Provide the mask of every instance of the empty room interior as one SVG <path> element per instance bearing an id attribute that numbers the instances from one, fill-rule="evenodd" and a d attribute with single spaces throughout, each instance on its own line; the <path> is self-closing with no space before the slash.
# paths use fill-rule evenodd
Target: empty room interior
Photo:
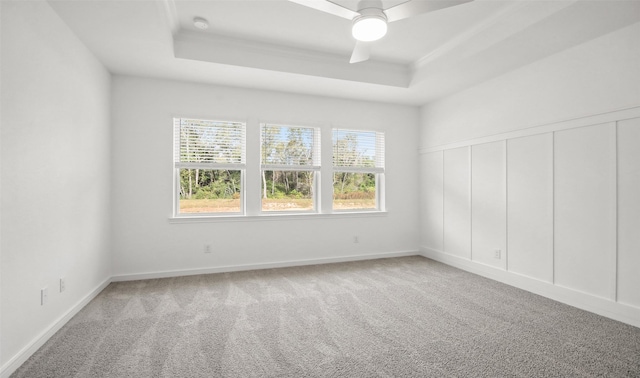
<path id="1" fill-rule="evenodd" d="M 0 235 L 0 377 L 536 377 L 640 377 L 640 0 L 567 0 L 289 0 L 1 0 Z"/>

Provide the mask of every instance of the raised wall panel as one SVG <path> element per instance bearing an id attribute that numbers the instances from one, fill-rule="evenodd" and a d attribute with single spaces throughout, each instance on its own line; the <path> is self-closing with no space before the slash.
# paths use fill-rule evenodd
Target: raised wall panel
<path id="1" fill-rule="evenodd" d="M 470 162 L 469 147 L 444 150 L 444 251 L 450 254 L 469 259 L 471 258 L 471 231 L 470 186 Z"/>
<path id="2" fill-rule="evenodd" d="M 616 166 L 615 143 L 615 128 L 610 124 L 598 125 L 556 132 L 554 143 L 555 170 L 554 175 L 555 186 L 554 190 L 555 196 L 554 212 L 555 216 L 554 236 L 555 240 L 555 284 L 613 300 L 615 296 L 616 222 L 616 193 L 615 182 Z"/>
<path id="3" fill-rule="evenodd" d="M 421 155 L 421 202 L 422 206 L 420 216 L 423 221 L 422 225 L 421 240 L 422 246 L 439 251 L 443 251 L 443 151 Z"/>
<path id="4" fill-rule="evenodd" d="M 618 301 L 624 303 L 640 307 L 640 118 L 618 122 L 618 253 Z"/>
<path id="5" fill-rule="evenodd" d="M 512 139 L 507 142 L 507 188 L 508 270 L 520 274 L 549 282 L 553 281 L 553 133 Z"/>
<path id="6" fill-rule="evenodd" d="M 471 155 L 472 176 L 471 183 L 472 193 L 471 197 L 472 207 L 472 260 L 488 265 L 505 268 L 507 255 L 506 246 L 506 204 L 505 163 L 505 143 L 501 141 L 484 144 L 473 145 Z M 495 254 L 496 250 L 500 250 L 500 258 L 496 258 Z"/>

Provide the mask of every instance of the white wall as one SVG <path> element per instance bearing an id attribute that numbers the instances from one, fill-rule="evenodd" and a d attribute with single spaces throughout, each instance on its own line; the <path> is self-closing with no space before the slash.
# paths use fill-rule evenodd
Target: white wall
<path id="1" fill-rule="evenodd" d="M 624 120 L 618 123 L 617 133 L 618 137 L 617 143 L 618 159 L 617 165 L 618 175 L 617 197 L 618 203 L 618 251 L 617 300 L 622 303 L 640 306 L 640 276 L 639 272 L 640 262 L 640 199 L 640 170 L 639 166 L 640 156 L 640 118 Z"/>
<path id="2" fill-rule="evenodd" d="M 109 111 L 110 75 L 58 17 L 45 1 L 2 1 L 2 51 L 1 92 L 2 114 L 1 147 L 2 235 L 1 298 L 2 375 L 8 374 L 46 338 L 52 327 L 110 277 L 109 240 Z M 40 306 L 40 289 L 47 286 L 50 299 L 45 306 Z M 58 289 L 60 277 L 66 277 L 66 292 L 60 293 Z"/>
<path id="3" fill-rule="evenodd" d="M 2 284 L 2 270 L 0 265 L 0 331 L 1 333 L 2 315 Z M 2 200 L 2 177 L 1 173 L 2 159 L 2 145 L 0 141 L 0 205 Z M 2 259 L 2 220 L 0 215 L 0 264 Z M 2 345 L 3 343 L 1 335 L 0 337 L 0 369 L 2 369 L 3 354 L 2 353 Z M 0 100 L 0 135 L 2 135 L 2 103 Z M 0 37 L 0 73 L 2 69 L 2 41 Z M 2 29 L 2 6 L 0 6 L 0 33 Z M 0 74 L 0 89 L 2 86 L 2 77 Z"/>
<path id="4" fill-rule="evenodd" d="M 421 116 L 420 147 L 432 147 L 526 128 L 600 113 L 638 105 L 640 97 L 640 45 L 638 41 L 640 34 L 640 22 L 536 62 L 435 102 L 423 106 Z"/>
<path id="5" fill-rule="evenodd" d="M 507 141 L 507 178 L 508 207 L 507 217 L 508 241 L 508 269 L 512 272 L 553 283 L 553 133 L 549 133 L 511 139 Z"/>
<path id="6" fill-rule="evenodd" d="M 616 153 L 615 144 L 616 136 L 615 123 L 597 125 L 555 132 L 554 139 L 554 275 L 556 284 L 612 300 L 615 300 L 616 218 Z"/>
<path id="7" fill-rule="evenodd" d="M 420 156 L 420 166 L 423 171 L 431 173 L 429 175 L 421 174 L 419 176 L 421 180 L 420 184 L 421 192 L 420 200 L 421 202 L 420 215 L 425 217 L 421 223 L 420 234 L 423 245 L 436 250 L 443 250 L 444 236 L 444 210 L 445 204 L 443 200 L 444 190 L 443 164 L 444 154 L 443 150 L 428 154 L 424 154 Z M 422 227 L 425 225 L 429 225 L 429 227 Z"/>
<path id="8" fill-rule="evenodd" d="M 640 327 L 640 302 L 637 266 L 640 261 L 640 241 L 637 231 L 640 227 L 640 154 L 640 23 L 624 28 L 423 107 L 421 111 L 421 203 L 421 245 L 426 256 L 632 324 Z M 448 220 L 447 208 L 453 198 L 460 197 L 455 206 L 469 207 L 456 183 L 464 182 L 470 180 L 470 212 L 450 214 L 456 221 Z M 469 230 L 458 226 L 467 222 L 471 231 L 471 250 L 468 256 L 460 253 L 448 240 L 469 240 Z M 470 151 L 468 168 L 452 166 L 446 157 L 458 155 L 460 151 Z M 495 258 L 491 252 L 503 245 L 501 259 Z M 443 192 L 433 190 L 432 185 L 443 185 Z M 444 221 L 438 220 L 444 206 Z"/>
<path id="9" fill-rule="evenodd" d="M 494 257 L 497 251 L 501 256 L 506 247 L 506 215 L 505 184 L 505 142 L 495 142 L 475 145 L 471 147 L 472 158 L 471 162 L 471 188 L 472 213 L 471 220 L 472 234 L 471 239 L 472 245 L 471 249 L 472 260 L 484 264 L 504 268 L 507 260 L 503 258 L 498 259 Z"/>
<path id="10" fill-rule="evenodd" d="M 417 161 L 418 108 L 243 89 L 212 86 L 160 80 L 116 76 L 113 81 L 112 101 L 113 139 L 112 149 L 113 259 L 116 279 L 128 279 L 160 272 L 197 270 L 204 271 L 245 266 L 361 256 L 389 253 L 418 251 Z M 326 131 L 335 126 L 386 131 L 386 215 L 355 218 L 339 216 L 279 220 L 273 217 L 265 219 L 227 220 L 202 223 L 169 223 L 172 212 L 172 120 L 173 116 L 196 117 L 247 121 L 248 141 L 248 165 L 260 163 L 249 155 L 259 144 L 250 135 L 255 135 L 261 121 L 318 126 Z M 204 244 L 213 244 L 214 251 L 210 254 L 203 254 Z M 355 244 L 352 237 L 357 235 L 360 242 Z"/>
<path id="11" fill-rule="evenodd" d="M 458 148 L 444 151 L 443 162 L 444 170 L 441 176 L 443 177 L 443 193 L 444 199 L 438 201 L 443 201 L 443 241 L 434 245 L 442 244 L 445 249 L 454 255 L 466 258 L 471 259 L 471 225 L 470 221 L 471 213 L 471 205 L 470 150 L 467 148 Z"/>

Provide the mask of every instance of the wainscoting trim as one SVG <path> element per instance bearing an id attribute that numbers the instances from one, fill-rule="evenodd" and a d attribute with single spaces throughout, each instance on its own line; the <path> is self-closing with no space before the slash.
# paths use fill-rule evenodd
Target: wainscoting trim
<path id="1" fill-rule="evenodd" d="M 469 146 L 523 137 L 547 133 L 613 122 L 640 117 L 640 106 L 626 108 L 603 113 L 584 116 L 572 119 L 524 128 L 519 130 L 470 139 L 437 146 L 425 147 L 419 148 L 419 154 L 424 154 L 456 148 Z"/>

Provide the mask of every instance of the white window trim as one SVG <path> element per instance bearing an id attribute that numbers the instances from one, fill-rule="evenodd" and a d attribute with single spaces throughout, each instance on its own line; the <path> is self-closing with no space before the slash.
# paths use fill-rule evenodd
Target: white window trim
<path id="1" fill-rule="evenodd" d="M 365 129 L 356 129 L 336 127 L 331 129 L 332 150 L 333 152 L 334 133 L 342 131 L 376 133 L 376 138 L 375 147 L 376 151 L 375 162 L 376 166 L 372 167 L 332 166 L 332 175 L 337 172 L 360 173 L 370 173 L 375 175 L 376 185 L 376 190 L 375 199 L 376 203 L 374 209 L 358 208 L 360 209 L 347 209 L 341 210 L 337 209 L 333 209 L 333 198 L 331 205 L 332 209 L 332 213 L 340 214 L 345 213 L 360 212 L 373 213 L 386 212 L 385 191 L 386 141 L 386 137 L 385 132 Z"/>
<path id="2" fill-rule="evenodd" d="M 322 167 L 318 166 L 298 165 L 283 165 L 265 164 L 261 164 L 261 170 L 265 170 L 270 171 L 268 170 L 285 171 L 320 171 Z"/>
<path id="3" fill-rule="evenodd" d="M 257 215 L 200 216 L 182 217 L 173 217 L 168 219 L 168 223 L 175 224 L 204 223 L 233 222 L 278 221 L 306 220 L 315 219 L 337 219 L 360 218 L 383 217 L 388 217 L 388 211 L 379 211 L 371 210 L 355 211 L 350 211 L 330 213 L 305 213 L 301 212 L 297 213 L 290 212 L 286 213 L 268 213 Z"/>
<path id="4" fill-rule="evenodd" d="M 245 178 L 246 172 L 246 167 L 247 123 L 242 121 L 232 121 L 226 120 L 175 116 L 173 119 L 173 142 L 174 146 L 173 155 L 173 161 L 174 171 L 173 178 L 174 182 L 173 203 L 173 218 L 178 219 L 198 217 L 217 217 L 244 216 L 246 213 L 246 182 Z M 180 124 L 182 119 L 188 119 L 208 121 L 213 122 L 242 124 L 243 128 L 244 141 L 242 145 L 241 159 L 243 163 L 213 163 L 191 162 L 184 162 L 176 161 L 176 157 L 180 155 L 180 141 L 179 134 L 181 130 Z M 180 213 L 180 169 L 230 170 L 240 171 L 240 212 L 217 212 L 195 213 Z"/>
<path id="5" fill-rule="evenodd" d="M 273 215 L 275 216 L 289 214 L 321 214 L 320 203 L 320 182 L 322 174 L 322 169 L 321 165 L 315 165 L 321 161 L 322 153 L 322 145 L 321 141 L 322 133 L 322 128 L 315 126 L 311 126 L 303 124 L 294 125 L 288 123 L 260 122 L 259 126 L 260 142 L 260 157 L 261 161 L 260 170 L 260 176 L 265 171 L 286 171 L 293 172 L 314 171 L 313 186 L 313 208 L 309 210 L 289 210 L 275 211 L 263 210 L 262 205 L 262 196 L 260 202 L 259 215 Z M 313 142 L 312 151 L 314 152 L 313 159 L 314 165 L 271 164 L 262 164 L 263 153 L 262 148 L 263 127 L 267 125 L 289 128 L 304 128 L 313 130 Z"/>

